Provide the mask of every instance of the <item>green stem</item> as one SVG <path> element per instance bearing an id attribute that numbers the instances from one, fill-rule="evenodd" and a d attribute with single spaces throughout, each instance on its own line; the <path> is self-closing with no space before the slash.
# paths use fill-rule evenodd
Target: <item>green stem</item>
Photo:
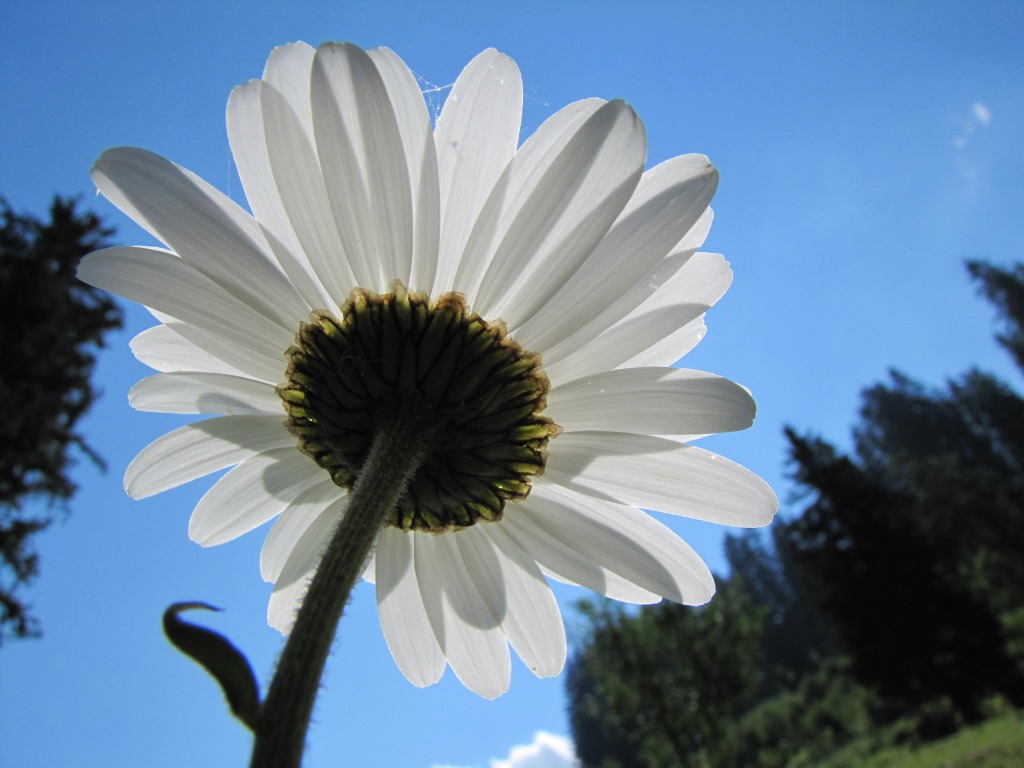
<path id="1" fill-rule="evenodd" d="M 380 531 L 389 519 L 413 476 L 424 460 L 438 430 L 437 419 L 420 403 L 408 403 L 397 408 L 391 420 L 383 425 L 375 437 L 365 463 L 351 492 L 344 520 L 335 531 L 304 598 L 258 718 L 250 768 L 299 768 L 310 718 L 325 662 L 335 635 L 336 628 L 352 589 L 361 576 L 363 566 Z"/>

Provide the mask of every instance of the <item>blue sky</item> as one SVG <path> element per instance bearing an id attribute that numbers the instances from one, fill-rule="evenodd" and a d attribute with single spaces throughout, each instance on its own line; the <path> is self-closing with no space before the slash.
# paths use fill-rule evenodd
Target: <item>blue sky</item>
<path id="1" fill-rule="evenodd" d="M 895 366 L 933 385 L 975 364 L 1021 384 L 992 338 L 992 315 L 965 280 L 965 257 L 1007 263 L 1022 256 L 1020 221 L 1024 192 L 1024 52 L 1019 44 L 1024 8 L 1020 3 L 722 3 L 238 2 L 46 2 L 0 4 L 0 192 L 19 210 L 43 215 L 54 193 L 78 194 L 117 227 L 121 243 L 149 243 L 147 236 L 92 191 L 87 171 L 103 149 L 117 145 L 143 146 L 186 166 L 241 201 L 223 124 L 230 88 L 260 74 L 270 48 L 288 41 L 350 40 L 366 47 L 388 45 L 407 61 L 436 105 L 471 56 L 492 45 L 517 59 L 525 82 L 524 137 L 564 104 L 589 96 L 627 99 L 647 124 L 649 165 L 694 150 L 709 155 L 721 172 L 714 227 L 705 249 L 726 253 L 737 275 L 732 289 L 708 317 L 709 336 L 682 364 L 723 374 L 751 388 L 760 406 L 751 431 L 707 440 L 707 446 L 754 469 L 773 484 L 788 510 L 783 424 L 806 428 L 846 445 L 861 391 Z M 88 440 L 110 463 L 106 476 L 81 461 L 74 476 L 82 486 L 69 518 L 39 538 L 43 573 L 26 595 L 44 623 L 45 637 L 0 648 L 0 763 L 13 766 L 214 766 L 246 764 L 250 739 L 228 716 L 213 682 L 167 646 L 159 631 L 160 612 L 174 600 L 201 599 L 228 609 L 209 620 L 245 650 L 265 685 L 282 640 L 264 621 L 269 590 L 258 577 L 259 534 L 207 551 L 187 540 L 187 515 L 209 483 L 198 483 L 137 503 L 124 496 L 119 477 L 137 450 L 183 420 L 129 410 L 125 393 L 148 371 L 131 357 L 126 342 L 153 321 L 132 306 L 124 333 L 111 337 L 96 372 L 103 396 L 83 425 Z M 307 766 L 489 767 L 540 731 L 568 734 L 562 678 L 538 681 L 516 661 L 510 693 L 490 703 L 463 689 L 450 673 L 433 689 L 412 688 L 393 665 L 380 632 L 372 590 L 361 588 L 348 609 L 315 715 Z M 669 520 L 720 571 L 723 566 L 720 529 Z M 583 590 L 558 589 L 572 640 L 575 621 L 570 607 Z M 525 758 L 514 758 L 499 768 L 523 768 Z"/>

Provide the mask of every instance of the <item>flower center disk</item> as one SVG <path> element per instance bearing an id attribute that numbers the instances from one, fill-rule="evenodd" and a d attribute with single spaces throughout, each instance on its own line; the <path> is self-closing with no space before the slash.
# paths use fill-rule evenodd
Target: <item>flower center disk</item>
<path id="1" fill-rule="evenodd" d="M 561 431 L 549 418 L 538 415 L 545 408 L 549 382 L 541 368 L 539 355 L 525 351 L 508 336 L 502 322 L 489 323 L 470 311 L 462 295 L 448 292 L 435 301 L 396 282 L 391 293 L 380 295 L 361 289 L 354 290 L 340 309 L 341 320 L 321 310 L 300 326 L 295 345 L 288 350 L 287 382 L 276 388 L 288 414 L 286 426 L 298 439 L 300 449 L 327 471 L 337 485 L 351 490 L 378 431 L 400 408 L 419 407 L 440 425 L 435 440 L 390 522 L 401 529 L 442 532 L 500 519 L 506 502 L 527 497 L 531 477 L 543 473 L 549 440 Z"/>

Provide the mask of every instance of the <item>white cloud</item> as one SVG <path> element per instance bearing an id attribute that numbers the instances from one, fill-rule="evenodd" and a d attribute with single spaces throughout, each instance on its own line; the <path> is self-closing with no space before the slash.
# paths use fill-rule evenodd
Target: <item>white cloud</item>
<path id="1" fill-rule="evenodd" d="M 513 747 L 506 760 L 492 759 L 489 768 L 578 768 L 579 764 L 576 758 L 573 742 L 566 737 L 539 730 L 535 735 L 532 743 Z"/>
<path id="2" fill-rule="evenodd" d="M 991 120 L 991 111 L 986 105 L 980 102 L 976 102 L 972 105 L 972 109 L 975 119 L 982 125 L 988 125 Z"/>
<path id="3" fill-rule="evenodd" d="M 514 746 L 506 759 L 492 758 L 489 762 L 490 768 L 579 768 L 580 763 L 576 758 L 573 742 L 569 738 L 544 731 L 537 731 L 531 744 Z M 435 764 L 430 768 L 469 768 L 446 764 Z"/>

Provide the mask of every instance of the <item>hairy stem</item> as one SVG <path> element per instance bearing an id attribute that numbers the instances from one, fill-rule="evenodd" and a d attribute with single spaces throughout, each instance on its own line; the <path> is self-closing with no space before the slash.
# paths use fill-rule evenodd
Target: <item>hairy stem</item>
<path id="1" fill-rule="evenodd" d="M 351 493 L 345 517 L 334 533 L 304 598 L 258 718 L 250 768 L 299 768 L 310 718 L 326 659 L 345 605 L 379 533 L 389 519 L 415 473 L 424 460 L 439 428 L 436 418 L 420 402 L 400 405 L 377 434 Z"/>

